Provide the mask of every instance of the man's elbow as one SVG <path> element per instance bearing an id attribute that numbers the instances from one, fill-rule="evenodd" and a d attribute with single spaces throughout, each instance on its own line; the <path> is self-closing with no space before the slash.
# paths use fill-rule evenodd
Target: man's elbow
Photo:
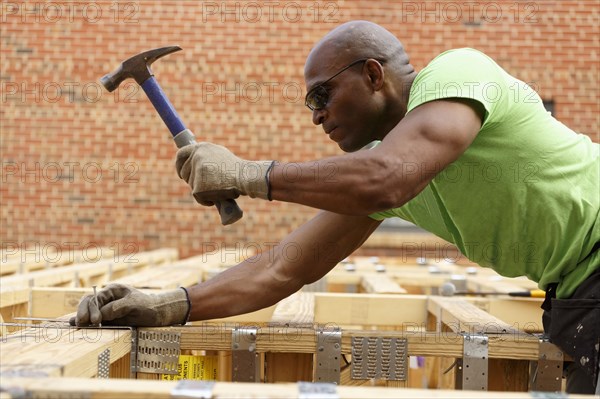
<path id="1" fill-rule="evenodd" d="M 358 190 L 355 197 L 358 201 L 361 215 L 367 216 L 373 213 L 388 210 L 402 206 L 416 195 L 412 190 L 407 190 L 403 187 L 399 187 L 399 184 L 384 180 L 380 182 L 374 181 Z"/>

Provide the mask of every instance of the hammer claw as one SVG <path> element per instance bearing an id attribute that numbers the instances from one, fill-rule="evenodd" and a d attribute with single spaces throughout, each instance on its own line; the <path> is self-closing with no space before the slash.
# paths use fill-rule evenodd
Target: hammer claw
<path id="1" fill-rule="evenodd" d="M 181 47 L 175 45 L 149 50 L 136 55 L 126 60 L 115 70 L 100 79 L 101 84 L 110 92 L 114 91 L 126 78 L 134 78 L 138 84 L 142 85 L 149 77 L 153 76 L 150 66 L 153 62 L 160 58 L 177 51 L 181 50 Z"/>

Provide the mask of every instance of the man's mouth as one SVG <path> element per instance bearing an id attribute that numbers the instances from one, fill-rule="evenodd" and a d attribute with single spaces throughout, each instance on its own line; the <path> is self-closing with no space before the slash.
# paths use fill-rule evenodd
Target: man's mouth
<path id="1" fill-rule="evenodd" d="M 339 132 L 343 132 L 341 131 L 339 131 L 338 127 L 336 126 L 327 132 L 329 139 L 337 143 L 338 142 L 342 139 L 343 134 Z"/>

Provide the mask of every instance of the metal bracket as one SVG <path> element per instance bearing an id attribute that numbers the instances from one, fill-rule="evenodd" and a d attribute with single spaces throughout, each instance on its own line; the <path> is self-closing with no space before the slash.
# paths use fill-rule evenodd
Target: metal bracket
<path id="1" fill-rule="evenodd" d="M 374 378 L 388 380 L 405 381 L 407 378 L 407 338 L 378 337 L 352 337 L 352 364 L 351 379 L 370 379 Z"/>
<path id="2" fill-rule="evenodd" d="M 532 373 L 531 382 L 531 390 L 549 392 L 560 392 L 562 388 L 563 361 L 564 357 L 563 352 L 553 344 L 546 340 L 541 339 L 539 343 L 539 353 L 537 367 Z"/>
<path id="3" fill-rule="evenodd" d="M 213 392 L 215 381 L 191 380 L 180 380 L 171 392 L 170 398 L 175 399 L 193 398 L 208 399 L 213 399 Z"/>
<path id="4" fill-rule="evenodd" d="M 130 363 L 130 376 L 129 378 L 133 379 L 137 379 L 137 358 L 138 348 L 137 339 L 138 331 L 137 327 L 131 327 L 131 340 Z"/>
<path id="5" fill-rule="evenodd" d="M 236 328 L 232 330 L 232 381 L 237 382 L 259 382 L 260 378 L 259 359 L 256 350 L 256 344 L 257 328 Z"/>
<path id="6" fill-rule="evenodd" d="M 332 383 L 324 383 L 298 382 L 298 399 L 339 399 L 339 396 L 337 392 L 337 385 Z"/>
<path id="7" fill-rule="evenodd" d="M 108 348 L 99 354 L 98 359 L 98 367 L 97 378 L 102 379 L 108 379 L 110 370 L 110 348 Z"/>
<path id="8" fill-rule="evenodd" d="M 178 374 L 178 363 L 180 352 L 180 333 L 176 332 L 166 331 L 138 330 L 137 335 L 137 347 L 134 372 L 144 372 L 168 374 Z"/>
<path id="9" fill-rule="evenodd" d="M 463 334 L 463 359 L 457 359 L 456 377 L 455 382 L 456 389 L 470 390 L 487 391 L 488 387 L 488 344 L 489 338 L 485 335 L 467 334 Z"/>
<path id="10" fill-rule="evenodd" d="M 317 341 L 317 347 L 314 371 L 314 380 L 317 382 L 327 382 L 336 384 L 340 384 L 341 340 L 341 330 L 337 327 L 331 329 L 317 328 L 315 332 Z"/>

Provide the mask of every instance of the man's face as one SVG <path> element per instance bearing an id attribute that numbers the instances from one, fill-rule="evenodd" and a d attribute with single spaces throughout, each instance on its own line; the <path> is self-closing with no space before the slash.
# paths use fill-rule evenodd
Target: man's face
<path id="1" fill-rule="evenodd" d="M 308 96 L 318 96 L 318 100 L 310 104 L 318 104 L 317 108 L 313 110 L 313 124 L 322 125 L 323 129 L 329 136 L 345 152 L 355 152 L 377 138 L 375 132 L 379 113 L 375 104 L 372 100 L 373 92 L 369 87 L 367 75 L 364 70 L 366 62 L 359 60 L 350 60 L 345 63 L 333 61 L 328 63 L 325 59 L 310 55 L 306 65 L 305 72 L 305 78 Z"/>

